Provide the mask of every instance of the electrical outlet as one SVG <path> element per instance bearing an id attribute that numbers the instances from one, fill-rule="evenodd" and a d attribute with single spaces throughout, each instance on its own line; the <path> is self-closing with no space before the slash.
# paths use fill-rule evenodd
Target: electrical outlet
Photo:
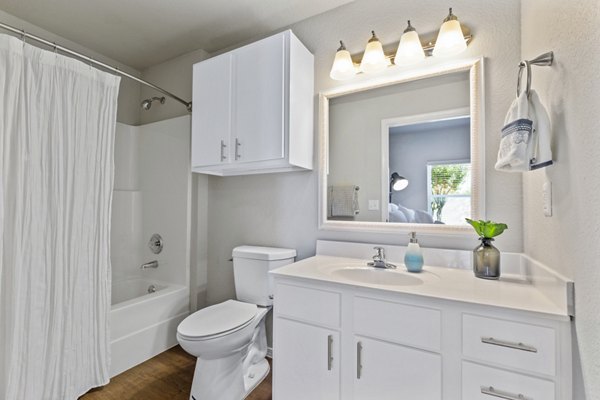
<path id="1" fill-rule="evenodd" d="M 371 211 L 375 211 L 379 210 L 379 200 L 369 200 L 368 203 L 368 210 Z"/>
<path id="2" fill-rule="evenodd" d="M 547 217 L 551 217 L 552 215 L 552 186 L 551 182 L 548 181 L 544 183 L 543 188 L 543 211 L 545 216 Z"/>

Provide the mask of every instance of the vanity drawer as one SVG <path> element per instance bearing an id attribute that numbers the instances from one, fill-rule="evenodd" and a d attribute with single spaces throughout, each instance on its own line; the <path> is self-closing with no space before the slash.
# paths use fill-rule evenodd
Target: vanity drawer
<path id="1" fill-rule="evenodd" d="M 441 311 L 434 309 L 375 299 L 357 296 L 354 299 L 354 334 L 380 339 L 433 351 L 440 351 L 441 345 Z"/>
<path id="2" fill-rule="evenodd" d="M 555 387 L 553 382 L 505 371 L 468 362 L 462 362 L 462 400 L 497 400 L 501 399 L 510 400 L 550 400 L 555 399 Z"/>
<path id="3" fill-rule="evenodd" d="M 486 362 L 494 363 L 529 371 L 551 375 L 555 375 L 556 369 L 556 332 L 552 328 L 466 314 L 463 317 L 463 355 Z"/>
<path id="4" fill-rule="evenodd" d="M 336 292 L 309 288 L 292 285 L 278 283 L 275 290 L 274 309 L 277 314 L 302 321 L 308 322 L 330 327 L 339 328 L 340 324 L 341 294 Z"/>

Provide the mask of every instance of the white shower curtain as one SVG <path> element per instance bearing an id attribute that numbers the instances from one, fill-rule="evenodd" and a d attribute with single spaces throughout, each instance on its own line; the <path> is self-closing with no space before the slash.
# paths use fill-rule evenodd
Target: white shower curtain
<path id="1" fill-rule="evenodd" d="M 110 248 L 109 239 L 113 170 L 113 150 L 119 78 L 67 57 L 34 47 L 7 35 L 0 36 L 0 400 L 73 400 L 91 388 L 108 383 L 109 377 Z"/>

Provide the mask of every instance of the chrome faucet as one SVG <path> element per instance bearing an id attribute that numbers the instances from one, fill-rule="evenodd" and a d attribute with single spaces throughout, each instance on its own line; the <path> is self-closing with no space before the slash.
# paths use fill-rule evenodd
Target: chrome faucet
<path id="1" fill-rule="evenodd" d="M 148 262 L 141 265 L 140 268 L 143 269 L 153 268 L 154 269 L 158 268 L 159 264 L 157 260 L 153 260 L 153 261 Z"/>
<path id="2" fill-rule="evenodd" d="M 367 265 L 377 268 L 394 269 L 396 268 L 396 266 L 392 264 L 386 262 L 386 257 L 384 248 L 380 246 L 377 246 L 373 249 L 377 250 L 377 254 L 372 257 L 373 258 L 373 262 L 369 262 Z"/>

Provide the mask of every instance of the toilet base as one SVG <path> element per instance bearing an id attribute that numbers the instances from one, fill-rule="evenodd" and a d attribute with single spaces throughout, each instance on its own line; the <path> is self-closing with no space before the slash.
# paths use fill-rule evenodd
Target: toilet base
<path id="1" fill-rule="evenodd" d="M 249 367 L 245 375 L 242 370 L 242 360 L 239 353 L 230 357 L 214 360 L 207 360 L 197 359 L 195 371 L 189 400 L 243 400 L 264 380 L 270 371 L 269 363 L 265 358 Z"/>
<path id="2" fill-rule="evenodd" d="M 246 389 L 246 393 L 244 399 L 266 378 L 270 371 L 270 367 L 268 362 L 265 358 L 258 363 L 251 366 L 250 367 L 247 373 L 244 377 L 244 385 Z"/>

